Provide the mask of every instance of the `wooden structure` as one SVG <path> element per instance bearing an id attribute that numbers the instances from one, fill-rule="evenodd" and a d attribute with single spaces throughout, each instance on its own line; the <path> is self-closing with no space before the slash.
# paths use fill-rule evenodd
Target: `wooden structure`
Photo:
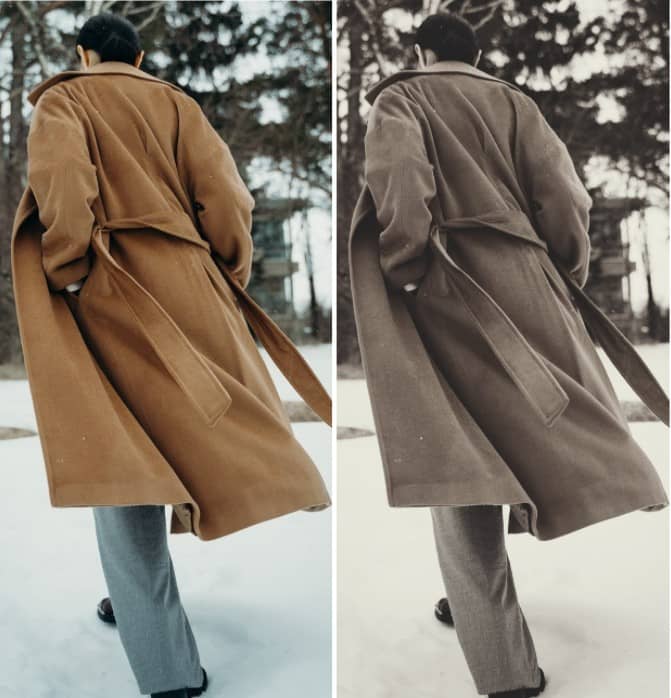
<path id="1" fill-rule="evenodd" d="M 636 263 L 629 259 L 629 242 L 622 221 L 633 212 L 641 209 L 644 204 L 643 199 L 623 198 L 596 199 L 590 214 L 590 228 L 589 233 L 592 246 L 590 261 L 590 273 L 585 289 L 590 296 L 610 317 L 624 334 L 631 339 L 637 334 L 637 322 L 630 303 L 630 273 L 636 269 Z"/>
<path id="2" fill-rule="evenodd" d="M 294 213 L 304 208 L 305 202 L 299 199 L 267 198 L 256 195 L 256 204 L 254 209 L 252 234 L 254 242 L 254 252 L 252 274 L 248 290 L 253 297 L 292 338 L 296 336 L 298 320 L 294 306 L 292 274 L 298 270 L 298 263 L 292 260 L 293 245 L 288 228 L 288 221 Z"/>

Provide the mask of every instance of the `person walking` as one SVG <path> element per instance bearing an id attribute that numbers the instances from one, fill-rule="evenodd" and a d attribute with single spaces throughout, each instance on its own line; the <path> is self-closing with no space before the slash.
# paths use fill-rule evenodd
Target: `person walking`
<path id="1" fill-rule="evenodd" d="M 254 200 L 240 176 L 229 149 L 206 118 L 197 102 L 177 86 L 140 70 L 143 55 L 137 30 L 124 17 L 104 12 L 85 21 L 75 42 L 81 70 L 64 71 L 40 83 L 28 96 L 35 107 L 28 134 L 28 181 L 15 217 L 12 239 L 14 291 L 25 359 L 47 471 L 51 502 L 55 506 L 92 506 L 101 561 L 109 594 L 97 608 L 102 619 L 114 621 L 141 694 L 171 698 L 201 695 L 209 683 L 179 594 L 167 542 L 165 505 L 172 505 L 171 533 L 191 533 L 206 542 L 269 519 L 300 510 L 318 511 L 331 505 L 329 495 L 317 467 L 295 437 L 287 414 L 254 339 L 253 331 L 291 383 L 322 420 L 330 424 L 331 399 L 295 346 L 245 291 L 251 276 L 253 246 L 251 227 Z"/>
<path id="2" fill-rule="evenodd" d="M 619 370 L 657 417 L 668 426 L 668 398 L 629 342 L 584 292 L 590 258 L 589 217 L 592 200 L 579 178 L 567 150 L 531 98 L 515 86 L 477 68 L 481 52 L 473 27 L 456 14 L 441 13 L 427 17 L 416 32 L 414 49 L 419 67 L 398 72 L 375 85 L 365 97 L 371 105 L 365 137 L 365 184 L 353 213 L 348 250 L 356 328 L 385 471 L 389 505 L 429 507 L 446 595 L 435 607 L 437 618 L 454 626 L 478 693 L 503 698 L 539 696 L 547 683 L 519 602 L 505 545 L 502 507 L 509 504 L 508 533 L 526 532 L 541 540 L 554 539 L 609 518 L 638 510 L 657 511 L 668 506 L 668 497 L 655 468 L 636 441 L 593 343 L 597 339 Z"/>

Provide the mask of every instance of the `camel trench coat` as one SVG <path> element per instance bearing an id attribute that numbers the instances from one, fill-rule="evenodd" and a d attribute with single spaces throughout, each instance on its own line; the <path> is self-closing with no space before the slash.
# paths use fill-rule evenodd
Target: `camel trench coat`
<path id="1" fill-rule="evenodd" d="M 319 470 L 297 440 L 247 322 L 286 376 L 322 420 L 330 424 L 330 398 L 296 348 L 246 292 L 252 261 L 251 219 L 254 202 L 238 172 L 227 146 L 212 127 L 196 102 L 178 87 L 123 62 L 100 62 L 88 72 L 64 71 L 37 86 L 28 97 L 35 106 L 28 137 L 28 181 L 15 218 L 12 239 L 13 282 L 23 348 L 47 472 L 51 503 L 55 506 L 173 504 L 171 532 L 190 532 L 206 541 L 293 511 L 323 509 L 331 503 Z M 65 288 L 84 278 L 79 295 Z"/>
<path id="2" fill-rule="evenodd" d="M 590 335 L 598 340 L 625 378 L 657 416 L 668 425 L 668 398 L 629 342 L 582 290 L 588 275 L 590 242 L 587 234 L 592 201 L 580 181 L 566 149 L 533 102 L 517 88 L 461 61 L 444 61 L 424 70 L 402 71 L 376 85 L 366 97 L 372 104 L 367 128 L 365 184 L 354 213 L 349 241 L 349 259 L 356 325 L 384 468 L 390 506 L 510 504 L 509 532 L 528 532 L 540 539 L 553 539 L 599 521 L 636 510 L 658 510 L 668 505 L 667 495 L 655 468 L 634 438 Z"/>

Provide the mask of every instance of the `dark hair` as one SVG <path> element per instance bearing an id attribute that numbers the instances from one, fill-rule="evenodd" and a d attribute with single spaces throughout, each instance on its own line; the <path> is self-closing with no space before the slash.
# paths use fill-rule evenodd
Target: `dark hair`
<path id="1" fill-rule="evenodd" d="M 479 49 L 478 41 L 473 27 L 463 18 L 453 13 L 445 12 L 431 15 L 425 19 L 416 31 L 415 42 L 422 50 L 430 49 L 436 54 L 438 60 L 455 60 L 473 63 Z"/>
<path id="2" fill-rule="evenodd" d="M 95 50 L 100 56 L 101 61 L 120 61 L 132 64 L 137 56 L 141 49 L 139 35 L 135 27 L 123 16 L 107 12 L 103 12 L 89 18 L 80 29 L 77 37 L 76 44 L 81 44 L 83 48 Z"/>

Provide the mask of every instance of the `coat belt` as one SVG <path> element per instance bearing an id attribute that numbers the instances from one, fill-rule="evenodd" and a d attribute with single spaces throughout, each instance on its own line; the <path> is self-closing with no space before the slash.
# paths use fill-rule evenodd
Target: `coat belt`
<path id="1" fill-rule="evenodd" d="M 571 290 L 586 325 L 618 371 L 650 410 L 665 424 L 669 427 L 669 398 L 649 368 L 630 341 L 576 282 L 564 268 L 555 263 L 555 267 Z"/>
<path id="2" fill-rule="evenodd" d="M 528 401 L 543 417 L 548 426 L 567 406 L 569 398 L 542 360 L 497 303 L 471 276 L 461 269 L 442 244 L 439 232 L 472 227 L 488 227 L 538 246 L 549 253 L 541 256 L 541 264 L 552 265 L 561 275 L 574 297 L 586 326 L 622 376 L 654 414 L 665 424 L 669 426 L 669 398 L 634 347 L 611 320 L 592 300 L 561 264 L 551 258 L 546 243 L 538 237 L 522 213 L 525 220 L 510 220 L 508 215 L 498 221 L 491 217 L 450 219 L 443 225 L 434 227 L 431 232 L 430 242 L 445 266 L 446 276 L 453 284 L 473 318 L 475 325 L 501 362 L 506 371 Z"/>
<path id="3" fill-rule="evenodd" d="M 126 271 L 118 263 L 111 255 L 103 239 L 103 234 L 115 229 L 114 223 L 110 221 L 105 224 L 96 226 L 93 232 L 92 243 L 112 282 L 128 306 L 138 326 L 162 363 L 183 392 L 201 414 L 209 426 L 213 426 L 227 410 L 231 403 L 231 396 L 181 330 L 151 294 Z"/>
<path id="4" fill-rule="evenodd" d="M 566 408 L 569 402 L 569 397 L 536 351 L 532 348 L 519 330 L 492 297 L 465 271 L 461 268 L 446 250 L 440 238 L 441 230 L 454 228 L 449 223 L 445 226 L 436 226 L 431 229 L 430 241 L 446 271 L 446 275 L 471 316 L 474 324 L 497 358 L 508 375 L 528 402 L 540 415 L 547 426 L 551 426 Z"/>
<path id="5" fill-rule="evenodd" d="M 160 213 L 141 217 L 110 220 L 95 227 L 92 242 L 115 285 L 127 303 L 147 339 L 166 368 L 186 395 L 212 426 L 231 404 L 231 397 L 204 360 L 172 319 L 148 291 L 117 263 L 104 243 L 103 235 L 109 231 L 139 228 L 152 228 L 199 245 L 210 251 L 210 246 L 206 241 L 185 235 L 183 231 L 192 225 L 191 220 L 174 223 Z M 277 366 L 297 392 L 324 422 L 331 426 L 331 398 L 296 347 L 282 330 L 256 303 L 232 274 L 222 259 L 213 253 L 214 260 L 239 300 L 243 314 Z"/>
<path id="6" fill-rule="evenodd" d="M 246 319 L 276 365 L 301 397 L 327 425 L 331 426 L 331 398 L 302 355 L 290 339 L 281 329 L 262 309 L 245 290 L 216 252 L 212 257 L 236 295 Z"/>

